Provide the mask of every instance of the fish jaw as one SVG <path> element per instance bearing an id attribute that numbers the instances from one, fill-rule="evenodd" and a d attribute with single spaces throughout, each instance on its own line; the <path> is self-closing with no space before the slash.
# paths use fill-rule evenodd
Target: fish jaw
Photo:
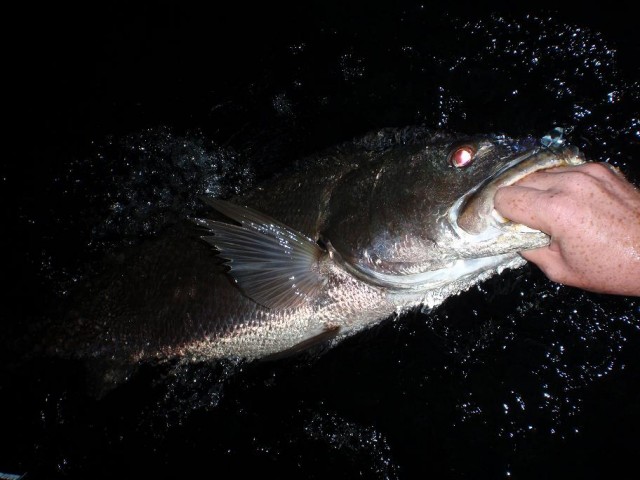
<path id="1" fill-rule="evenodd" d="M 422 289 L 410 290 L 388 290 L 386 293 L 388 301 L 394 305 L 397 313 L 402 313 L 418 306 L 430 308 L 438 306 L 451 296 L 459 294 L 480 283 L 508 269 L 516 269 L 522 267 L 526 262 L 521 256 L 514 252 L 483 258 L 483 268 L 473 268 L 473 260 L 462 260 L 458 262 L 458 268 L 449 269 L 449 278 L 447 282 L 443 282 L 439 285 L 424 285 Z"/>

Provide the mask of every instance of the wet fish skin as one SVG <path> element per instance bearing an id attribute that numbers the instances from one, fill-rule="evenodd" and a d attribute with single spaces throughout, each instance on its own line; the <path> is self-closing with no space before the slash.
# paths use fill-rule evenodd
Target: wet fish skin
<path id="1" fill-rule="evenodd" d="M 197 220 L 199 231 L 187 225 L 176 225 L 161 237 L 126 253 L 112 270 L 91 283 L 51 347 L 58 353 L 131 362 L 172 359 L 201 360 L 224 357 L 263 358 L 305 348 L 317 341 L 340 340 L 399 312 L 424 304 L 432 306 L 506 268 L 515 268 L 525 263 L 516 252 L 548 244 L 548 236 L 491 218 L 493 193 L 483 194 L 503 178 L 518 179 L 516 163 L 528 164 L 526 174 L 538 168 L 585 161 L 574 148 L 542 149 L 532 138 L 514 139 L 493 135 L 466 136 L 412 127 L 377 131 L 301 161 L 290 171 L 276 176 L 254 190 L 226 201 L 206 199 L 219 213 Z M 468 148 L 474 159 L 465 169 L 452 166 L 451 156 L 461 148 Z M 457 222 L 459 217 L 473 218 L 473 232 L 465 231 Z M 511 164 L 508 174 L 499 173 Z"/>

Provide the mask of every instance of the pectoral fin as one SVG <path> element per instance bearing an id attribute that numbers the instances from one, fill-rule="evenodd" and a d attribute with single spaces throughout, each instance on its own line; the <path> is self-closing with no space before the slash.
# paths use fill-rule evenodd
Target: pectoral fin
<path id="1" fill-rule="evenodd" d="M 325 278 L 319 271 L 318 262 L 326 253 L 316 242 L 297 231 L 255 210 L 216 199 L 205 198 L 205 202 L 226 216 L 238 222 L 241 226 L 207 219 L 195 219 L 197 224 L 207 229 L 210 234 L 202 237 L 206 241 L 215 247 L 226 260 L 230 268 L 229 273 L 247 297 L 268 308 L 281 309 L 296 308 L 315 299 L 325 282 Z"/>

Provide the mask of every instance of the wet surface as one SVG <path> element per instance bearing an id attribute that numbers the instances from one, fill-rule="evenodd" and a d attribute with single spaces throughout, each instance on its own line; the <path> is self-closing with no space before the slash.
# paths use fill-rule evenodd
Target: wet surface
<path id="1" fill-rule="evenodd" d="M 155 236 L 180 219 L 199 212 L 198 194 L 227 195 L 243 191 L 314 151 L 378 128 L 418 124 L 468 133 L 499 132 L 511 135 L 541 135 L 560 125 L 590 159 L 613 163 L 637 184 L 640 179 L 640 102 L 637 51 L 628 12 L 569 13 L 543 9 L 507 14 L 456 9 L 435 12 L 418 5 L 368 9 L 316 7 L 294 11 L 298 22 L 289 22 L 290 11 L 225 9 L 200 12 L 184 8 L 104 9 L 102 16 L 75 23 L 59 10 L 35 14 L 15 58 L 18 83 L 16 123 L 22 127 L 12 143 L 18 153 L 2 162 L 5 270 L 0 378 L 0 472 L 29 473 L 29 478 L 167 478 L 187 476 L 204 468 L 213 473 L 271 473 L 308 478 L 342 477 L 387 478 L 603 478 L 632 468 L 639 445 L 640 307 L 639 299 L 591 294 L 551 283 L 534 266 L 508 272 L 450 300 L 431 312 L 415 312 L 389 320 L 331 349 L 270 363 L 217 362 L 144 368 L 124 384 L 98 400 L 88 393 L 83 366 L 66 360 L 23 359 L 43 323 L 56 322 L 74 290 L 121 250 Z"/>

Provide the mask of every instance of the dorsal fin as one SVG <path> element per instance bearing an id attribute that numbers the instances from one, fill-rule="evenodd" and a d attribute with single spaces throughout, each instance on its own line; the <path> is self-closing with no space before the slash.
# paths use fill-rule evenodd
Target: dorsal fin
<path id="1" fill-rule="evenodd" d="M 205 202 L 226 216 L 238 222 L 241 226 L 207 219 L 195 219 L 197 224 L 207 229 L 209 235 L 201 237 L 217 249 L 230 267 L 229 273 L 247 296 L 263 306 L 276 309 L 296 308 L 316 298 L 325 281 L 325 277 L 319 271 L 318 262 L 326 252 L 320 248 L 316 242 L 297 231 L 255 210 L 217 199 L 205 198 Z"/>

